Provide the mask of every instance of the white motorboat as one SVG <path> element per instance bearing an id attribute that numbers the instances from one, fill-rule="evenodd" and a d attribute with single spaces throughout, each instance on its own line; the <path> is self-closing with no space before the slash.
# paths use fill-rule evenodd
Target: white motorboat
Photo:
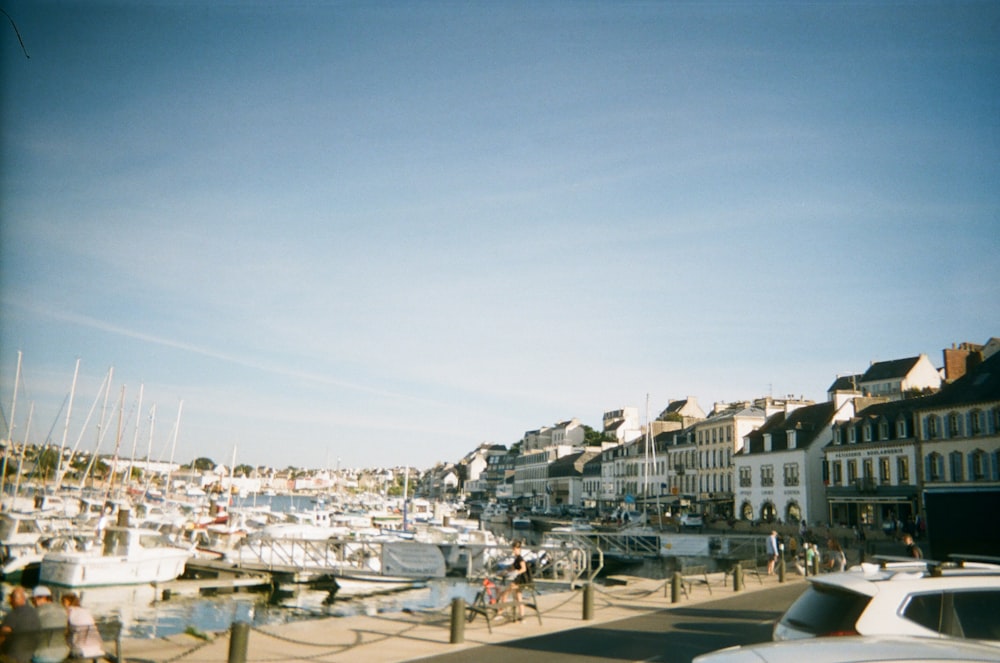
<path id="1" fill-rule="evenodd" d="M 53 552 L 46 554 L 42 559 L 40 570 L 40 580 L 42 584 L 69 587 L 84 587 L 137 584 L 169 581 L 178 578 L 184 571 L 186 563 L 194 555 L 192 550 L 174 546 L 160 533 L 154 530 L 126 527 L 107 527 L 102 549 L 89 551 Z"/>
<path id="2" fill-rule="evenodd" d="M 571 533 L 578 532 L 590 532 L 595 529 L 588 519 L 584 518 L 573 518 L 569 525 L 556 527 L 552 528 L 551 532 L 567 532 Z"/>
<path id="3" fill-rule="evenodd" d="M 509 516 L 509 510 L 506 504 L 498 503 L 491 503 L 486 505 L 480 518 L 482 522 L 504 523 L 508 522 Z"/>

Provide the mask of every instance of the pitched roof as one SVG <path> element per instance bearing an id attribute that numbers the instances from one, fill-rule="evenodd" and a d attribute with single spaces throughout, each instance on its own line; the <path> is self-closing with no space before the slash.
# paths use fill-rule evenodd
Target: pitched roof
<path id="1" fill-rule="evenodd" d="M 897 378 L 903 378 L 910 372 L 920 359 L 920 356 L 880 362 L 874 362 L 861 377 L 861 382 L 867 382 Z"/>
<path id="2" fill-rule="evenodd" d="M 569 454 L 558 459 L 549 464 L 548 469 L 548 477 L 574 476 L 578 476 L 582 473 L 584 465 L 595 456 L 599 456 L 599 452 L 587 451 Z"/>
<path id="3" fill-rule="evenodd" d="M 749 453 L 764 453 L 764 434 L 771 434 L 771 451 L 780 451 L 787 450 L 787 430 L 798 430 L 795 449 L 803 449 L 812 445 L 830 422 L 836 410 L 834 403 L 828 401 L 798 408 L 787 414 L 783 410 L 771 416 L 762 427 L 748 435 Z"/>
<path id="4" fill-rule="evenodd" d="M 922 399 L 920 403 L 920 407 L 941 407 L 960 404 L 969 404 L 1000 400 L 1000 353 L 996 353 L 955 381 L 946 385 L 937 393 Z"/>
<path id="5" fill-rule="evenodd" d="M 858 391 L 858 384 L 862 377 L 862 374 L 853 374 L 855 375 L 838 376 L 832 385 L 828 388 L 827 392 L 842 391 Z"/>

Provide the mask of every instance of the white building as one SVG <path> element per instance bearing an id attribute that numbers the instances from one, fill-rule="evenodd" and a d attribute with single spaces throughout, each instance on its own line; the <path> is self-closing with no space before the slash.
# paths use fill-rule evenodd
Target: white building
<path id="1" fill-rule="evenodd" d="M 735 491 L 736 517 L 742 520 L 795 523 L 803 519 L 809 522 L 827 519 L 823 478 L 823 450 L 832 438 L 832 423 L 850 418 L 853 413 L 853 402 L 849 401 L 838 407 L 830 401 L 782 411 L 770 416 L 762 427 L 746 436 L 742 450 L 734 459 L 737 484 Z"/>

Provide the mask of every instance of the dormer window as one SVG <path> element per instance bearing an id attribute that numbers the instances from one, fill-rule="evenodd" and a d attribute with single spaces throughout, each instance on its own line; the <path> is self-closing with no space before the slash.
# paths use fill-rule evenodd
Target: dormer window
<path id="1" fill-rule="evenodd" d="M 896 426 L 896 433 L 897 439 L 904 439 L 908 437 L 907 430 L 907 426 L 906 419 L 902 416 L 897 419 Z"/>
<path id="2" fill-rule="evenodd" d="M 856 428 L 852 426 L 849 430 L 848 437 L 849 443 L 853 444 L 857 442 Z"/>
<path id="3" fill-rule="evenodd" d="M 884 440 L 888 440 L 890 436 L 890 429 L 889 422 L 884 419 L 879 422 L 879 439 Z"/>
<path id="4" fill-rule="evenodd" d="M 870 424 L 865 424 L 863 427 L 863 438 L 866 443 L 872 441 L 872 428 Z"/>

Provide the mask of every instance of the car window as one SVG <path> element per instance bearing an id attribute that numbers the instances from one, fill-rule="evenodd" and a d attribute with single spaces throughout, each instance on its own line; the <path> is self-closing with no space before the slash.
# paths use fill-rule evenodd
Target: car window
<path id="1" fill-rule="evenodd" d="M 996 619 L 1000 611 L 1000 590 L 974 590 L 970 591 L 924 593 L 911 596 L 903 611 L 905 618 L 933 631 L 956 637 L 992 640 L 1000 641 L 1000 620 Z"/>
<path id="2" fill-rule="evenodd" d="M 988 590 L 955 592 L 952 596 L 956 631 L 960 630 L 963 637 L 977 639 L 1000 641 L 1000 589 Z"/>
<path id="3" fill-rule="evenodd" d="M 940 592 L 913 595 L 908 601 L 903 610 L 903 617 L 935 632 L 941 632 L 942 596 Z"/>
<path id="4" fill-rule="evenodd" d="M 819 585 L 812 585 L 792 605 L 781 619 L 782 624 L 794 629 L 811 633 L 818 636 L 854 632 L 856 622 L 870 600 L 869 596 Z"/>

